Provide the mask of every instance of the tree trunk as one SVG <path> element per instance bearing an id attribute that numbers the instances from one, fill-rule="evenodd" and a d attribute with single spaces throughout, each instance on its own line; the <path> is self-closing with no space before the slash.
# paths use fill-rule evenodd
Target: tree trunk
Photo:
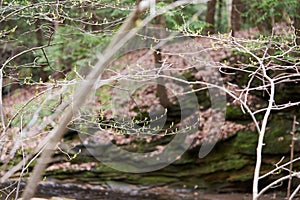
<path id="1" fill-rule="evenodd" d="M 43 33 L 41 29 L 41 20 L 39 19 L 37 19 L 35 23 L 35 27 L 36 29 L 35 33 L 37 42 L 37 46 L 42 46 L 43 44 Z M 41 66 L 39 69 L 39 76 L 43 82 L 46 82 L 48 79 L 47 73 L 44 71 L 44 67 L 46 66 L 42 65 Z"/>
<path id="2" fill-rule="evenodd" d="M 214 34 L 215 32 L 215 18 L 214 20 L 215 12 L 216 4 L 216 0 L 211 0 L 207 2 L 207 7 L 206 20 L 205 20 L 208 25 L 205 30 L 205 33 L 208 34 Z"/>
<path id="3" fill-rule="evenodd" d="M 169 101 L 168 99 L 166 87 L 164 85 L 164 80 L 161 78 L 159 78 L 158 81 L 156 95 L 159 99 L 161 105 L 165 108 L 169 105 Z M 161 53 L 161 49 L 157 49 L 155 53 L 154 51 L 155 64 L 156 68 L 160 68 L 161 67 L 163 63 Z"/>
<path id="4" fill-rule="evenodd" d="M 299 45 L 300 45 L 300 18 L 298 17 L 296 17 L 294 23 L 295 30 L 296 40 L 296 44 Z"/>
<path id="5" fill-rule="evenodd" d="M 227 30 L 230 31 L 231 31 L 231 17 L 232 11 L 231 13 L 232 9 L 232 0 L 227 0 L 225 1 L 226 5 L 227 20 Z"/>
<path id="6" fill-rule="evenodd" d="M 169 101 L 168 99 L 166 87 L 164 85 L 164 80 L 161 78 L 159 78 L 158 81 L 156 95 L 159 99 L 161 105 L 165 108 L 169 105 Z M 161 49 L 159 48 L 153 53 L 155 61 L 155 66 L 156 68 L 160 68 L 162 66 L 163 62 L 161 53 Z M 167 27 L 166 26 L 166 22 L 165 18 L 161 15 L 155 18 L 157 24 L 163 28 Z M 165 34 L 164 32 L 159 32 L 159 38 L 157 39 L 161 39 L 167 36 Z"/>
<path id="7" fill-rule="evenodd" d="M 235 32 L 239 31 L 241 27 L 242 20 L 241 16 L 243 5 L 241 1 L 242 0 L 233 0 L 232 3 L 231 20 L 231 24 L 232 36 L 234 36 Z"/>
<path id="8" fill-rule="evenodd" d="M 299 12 L 296 12 L 300 10 L 300 0 L 298 0 L 297 3 L 296 9 L 295 12 L 294 20 L 294 24 L 296 39 L 296 44 L 299 45 L 300 45 L 300 16 Z"/>
<path id="9" fill-rule="evenodd" d="M 221 30 L 222 28 L 222 14 L 223 0 L 218 0 L 218 4 L 217 19 L 217 26 L 216 24 L 217 30 Z"/>
<path id="10" fill-rule="evenodd" d="M 266 19 L 262 21 L 257 23 L 257 27 L 262 34 L 271 34 L 272 32 L 273 24 L 272 26 L 272 21 L 271 17 L 267 17 Z"/>

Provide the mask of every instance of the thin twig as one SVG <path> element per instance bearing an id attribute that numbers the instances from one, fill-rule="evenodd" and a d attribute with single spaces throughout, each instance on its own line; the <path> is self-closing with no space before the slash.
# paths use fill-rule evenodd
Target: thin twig
<path id="1" fill-rule="evenodd" d="M 30 200 L 34 194 L 38 184 L 41 180 L 42 175 L 46 167 L 51 160 L 53 153 L 54 149 L 64 134 L 67 128 L 67 125 L 71 120 L 74 114 L 78 112 L 80 106 L 84 103 L 85 97 L 89 94 L 91 90 L 94 86 L 96 82 L 107 66 L 106 66 L 111 60 L 116 52 L 129 40 L 136 34 L 138 30 L 144 26 L 156 16 L 150 16 L 143 21 L 141 26 L 134 28 L 136 20 L 138 20 L 139 15 L 143 10 L 140 9 L 140 5 L 138 5 L 136 9 L 131 13 L 127 20 L 122 26 L 112 40 L 110 44 L 104 52 L 104 55 L 101 55 L 98 62 L 95 67 L 90 73 L 79 89 L 76 94 L 76 99 L 74 99 L 73 107 L 68 107 L 62 118 L 58 127 L 52 131 L 51 137 L 46 145 L 44 150 L 39 158 L 23 194 L 23 200 Z M 183 4 L 176 2 L 174 4 L 175 7 Z M 164 9 L 169 9 L 173 8 L 172 6 L 168 6 Z M 188 0 L 187 3 L 191 3 Z M 147 10 L 147 7 L 143 8 Z"/>
<path id="2" fill-rule="evenodd" d="M 294 177 L 298 177 L 300 176 L 300 172 L 296 172 L 298 173 L 294 173 L 291 175 L 287 175 L 276 180 L 267 186 L 265 187 L 258 193 L 256 197 L 257 199 L 265 192 L 271 188 L 279 183 L 281 183 L 281 182 L 290 178 L 290 176 Z"/>
<path id="3" fill-rule="evenodd" d="M 296 119 L 296 115 L 294 115 L 292 130 L 291 135 L 292 135 L 291 146 L 290 156 L 290 160 L 293 160 L 294 158 L 294 149 L 295 139 L 295 135 Z M 289 175 L 290 175 L 288 183 L 287 192 L 287 197 L 289 200 L 291 193 L 291 189 L 292 179 L 292 175 L 291 177 L 293 168 L 293 162 L 291 162 L 289 168 Z"/>
<path id="4" fill-rule="evenodd" d="M 289 199 L 290 200 L 292 200 L 297 193 L 299 192 L 300 188 L 300 183 L 291 195 Z"/>

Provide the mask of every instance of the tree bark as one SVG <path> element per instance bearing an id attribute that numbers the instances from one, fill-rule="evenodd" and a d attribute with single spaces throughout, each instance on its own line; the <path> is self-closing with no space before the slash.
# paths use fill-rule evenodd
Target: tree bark
<path id="1" fill-rule="evenodd" d="M 37 46 L 42 46 L 43 44 L 44 39 L 43 37 L 43 33 L 41 29 L 41 20 L 39 19 L 37 19 L 35 23 L 35 27 L 36 29 L 35 33 L 37 42 Z M 45 82 L 49 79 L 48 78 L 47 74 L 44 70 L 44 66 L 43 64 L 39 70 L 39 75 L 42 81 Z"/>
<path id="2" fill-rule="evenodd" d="M 300 18 L 296 17 L 298 18 L 295 18 L 294 25 L 295 28 L 296 42 L 297 45 L 300 45 Z"/>
<path id="3" fill-rule="evenodd" d="M 299 45 L 300 45 L 300 12 L 299 14 L 300 6 L 300 0 L 298 0 L 297 3 L 296 9 L 295 12 L 294 20 L 294 24 L 296 39 L 296 44 Z"/>
<path id="4" fill-rule="evenodd" d="M 239 31 L 241 27 L 242 20 L 241 16 L 243 5 L 241 1 L 242 0 L 233 0 L 232 3 L 231 20 L 231 24 L 232 36 L 234 36 L 235 32 Z"/>
<path id="5" fill-rule="evenodd" d="M 216 0 L 211 0 L 207 2 L 207 7 L 206 20 L 205 20 L 208 25 L 205 30 L 205 33 L 208 34 L 214 34 L 215 32 L 215 20 L 214 15 L 215 17 L 216 4 Z"/>
<path id="6" fill-rule="evenodd" d="M 158 81 L 156 95 L 159 99 L 161 105 L 165 108 L 169 105 L 169 101 L 168 99 L 166 87 L 164 85 L 164 80 L 161 78 L 159 78 Z M 160 68 L 161 67 L 163 63 L 161 53 L 161 49 L 157 49 L 154 53 L 155 63 L 156 68 Z"/>
<path id="7" fill-rule="evenodd" d="M 164 85 L 164 80 L 161 78 L 159 78 L 158 81 L 156 95 L 159 99 L 161 105 L 165 108 L 169 105 L 169 101 L 168 99 L 166 87 Z M 158 68 L 162 67 L 163 61 L 162 59 L 161 48 L 159 48 L 152 54 L 154 55 L 155 67 Z M 165 18 L 161 15 L 156 17 L 155 18 L 156 22 L 162 29 L 166 27 L 166 22 Z M 162 38 L 166 37 L 165 33 L 160 31 L 159 34 L 160 34 L 158 39 L 162 39 Z"/>
<path id="8" fill-rule="evenodd" d="M 221 30 L 222 26 L 221 28 L 222 24 L 222 14 L 223 0 L 218 0 L 218 4 L 217 17 L 217 24 L 216 26 L 218 30 Z"/>

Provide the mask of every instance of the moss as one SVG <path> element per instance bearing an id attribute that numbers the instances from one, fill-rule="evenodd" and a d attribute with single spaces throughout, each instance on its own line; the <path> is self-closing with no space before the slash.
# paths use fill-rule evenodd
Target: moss
<path id="1" fill-rule="evenodd" d="M 204 174 L 214 173 L 220 171 L 235 171 L 240 169 L 249 164 L 249 160 L 244 158 L 240 157 L 240 155 L 232 155 L 229 157 L 224 157 L 224 158 L 214 162 L 208 162 L 201 164 L 203 165 L 198 166 L 198 169 L 196 173 L 200 175 L 206 175 Z"/>
<path id="2" fill-rule="evenodd" d="M 290 152 L 291 137 L 290 135 L 278 136 L 280 137 L 273 136 L 269 136 L 267 134 L 265 138 L 266 144 L 263 150 L 264 155 L 265 154 L 285 154 Z"/>
<path id="3" fill-rule="evenodd" d="M 239 155 L 234 156 L 236 157 L 235 159 L 233 158 L 226 160 L 223 162 L 219 163 L 222 170 L 225 171 L 233 170 L 237 170 L 242 168 L 250 162 L 246 159 L 241 158 Z"/>
<path id="4" fill-rule="evenodd" d="M 263 150 L 264 154 L 282 154 L 289 153 L 290 151 L 291 137 L 290 133 L 292 125 L 292 122 L 287 120 L 283 120 L 278 116 L 274 117 L 273 116 L 268 126 L 268 130 L 266 131 L 265 138 L 266 144 Z"/>
<path id="5" fill-rule="evenodd" d="M 242 169 L 244 170 L 237 171 L 233 173 L 231 173 L 229 177 L 226 180 L 230 182 L 239 181 L 245 181 L 252 180 L 253 176 L 254 168 L 254 166 L 246 166 L 246 167 Z"/>
<path id="6" fill-rule="evenodd" d="M 256 147 L 258 138 L 257 137 L 257 133 L 249 131 L 242 131 L 238 133 L 235 139 L 233 146 L 236 150 L 238 152 L 242 154 L 251 155 L 256 155 Z"/>
<path id="7" fill-rule="evenodd" d="M 263 153 L 266 154 L 284 154 L 290 152 L 291 135 L 289 134 L 291 125 L 287 120 L 280 120 L 276 117 L 277 118 L 272 118 L 269 123 L 264 137 L 265 145 L 263 149 Z M 242 131 L 237 134 L 234 144 L 234 146 L 237 150 L 239 152 L 243 154 L 250 155 L 256 155 L 256 149 L 258 138 L 258 133 L 256 132 L 246 131 Z"/>
<path id="8" fill-rule="evenodd" d="M 138 184 L 143 185 L 151 185 L 160 186 L 165 185 L 169 183 L 175 182 L 179 182 L 179 180 L 178 179 L 174 177 L 158 176 L 146 176 L 144 177 L 140 177 L 138 180 Z"/>
<path id="9" fill-rule="evenodd" d="M 251 120 L 250 116 L 248 114 L 244 114 L 239 106 L 235 105 L 230 105 L 226 107 L 226 118 L 227 120 L 236 121 Z"/>

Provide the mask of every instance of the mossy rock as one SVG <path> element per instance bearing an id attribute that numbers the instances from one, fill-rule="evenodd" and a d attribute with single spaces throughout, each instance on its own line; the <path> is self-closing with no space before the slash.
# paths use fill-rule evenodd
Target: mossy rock
<path id="1" fill-rule="evenodd" d="M 292 121 L 278 117 L 278 114 L 271 117 L 270 121 L 267 126 L 267 128 L 264 139 L 265 143 L 263 150 L 263 154 L 275 154 L 273 155 L 282 154 L 286 154 L 290 152 L 291 134 L 290 135 L 292 125 Z M 258 138 L 258 133 L 253 131 L 242 131 L 237 134 L 235 140 L 234 145 L 237 150 L 238 151 L 243 154 L 250 155 L 256 155 L 256 149 Z M 300 146 L 299 142 L 296 142 L 295 149 L 296 152 L 300 151 Z"/>
<path id="2" fill-rule="evenodd" d="M 275 100 L 277 104 L 284 104 L 290 102 L 295 102 L 300 101 L 300 87 L 299 83 L 283 83 L 276 86 Z M 294 110 L 296 109 L 294 108 L 293 108 Z"/>
<path id="3" fill-rule="evenodd" d="M 232 188 L 243 189 L 243 182 L 248 183 L 252 181 L 256 155 L 256 150 L 258 135 L 257 131 L 244 130 L 231 137 L 218 142 L 210 153 L 205 157 L 201 159 L 198 158 L 198 153 L 200 146 L 187 150 L 181 157 L 181 159 L 160 170 L 152 172 L 139 174 L 124 173 L 110 168 L 100 163 L 89 171 L 74 172 L 72 171 L 60 171 L 48 173 L 47 175 L 56 177 L 60 179 L 71 177 L 80 181 L 98 184 L 102 184 L 108 181 L 119 181 L 140 186 L 169 185 L 167 186 L 181 187 L 184 185 L 188 187 L 193 187 L 197 184 L 200 188 L 207 189 L 216 189 L 220 191 L 227 190 L 231 190 Z M 277 113 L 271 116 L 265 136 L 265 145 L 263 149 L 263 158 L 261 170 L 262 174 L 274 169 L 275 165 L 282 157 L 287 155 L 287 159 L 284 162 L 288 161 L 288 157 L 290 150 L 291 135 L 290 134 L 292 122 L 291 117 L 283 117 Z M 295 155 L 300 154 L 300 145 L 296 142 Z M 295 169 L 299 169 L 299 166 L 295 163 Z M 154 146 L 160 142 L 154 141 Z M 83 155 L 88 157 L 88 154 Z M 87 153 L 89 152 L 81 151 Z"/>
<path id="4" fill-rule="evenodd" d="M 244 120 L 250 121 L 251 119 L 251 117 L 247 114 L 243 113 L 243 112 L 239 106 L 237 105 L 230 105 L 226 107 L 226 119 L 232 121 L 246 121 Z"/>
<path id="5" fill-rule="evenodd" d="M 175 177 L 161 176 L 144 176 L 146 177 L 141 176 L 138 180 L 137 184 L 144 186 L 161 186 L 166 185 L 170 183 L 179 182 L 180 180 Z"/>
<path id="6" fill-rule="evenodd" d="M 234 149 L 236 149 L 236 151 L 242 154 L 255 156 L 256 154 L 256 149 L 258 137 L 257 139 L 257 133 L 249 131 L 242 131 L 238 133 L 234 140 L 233 145 Z"/>
<path id="7" fill-rule="evenodd" d="M 228 178 L 227 177 L 226 181 L 231 182 L 239 181 L 243 182 L 244 181 L 248 181 L 252 179 L 253 178 L 254 166 L 255 165 L 251 166 L 252 165 L 248 166 L 247 166 L 242 169 L 244 170 L 235 171 L 235 172 L 230 174 Z"/>

